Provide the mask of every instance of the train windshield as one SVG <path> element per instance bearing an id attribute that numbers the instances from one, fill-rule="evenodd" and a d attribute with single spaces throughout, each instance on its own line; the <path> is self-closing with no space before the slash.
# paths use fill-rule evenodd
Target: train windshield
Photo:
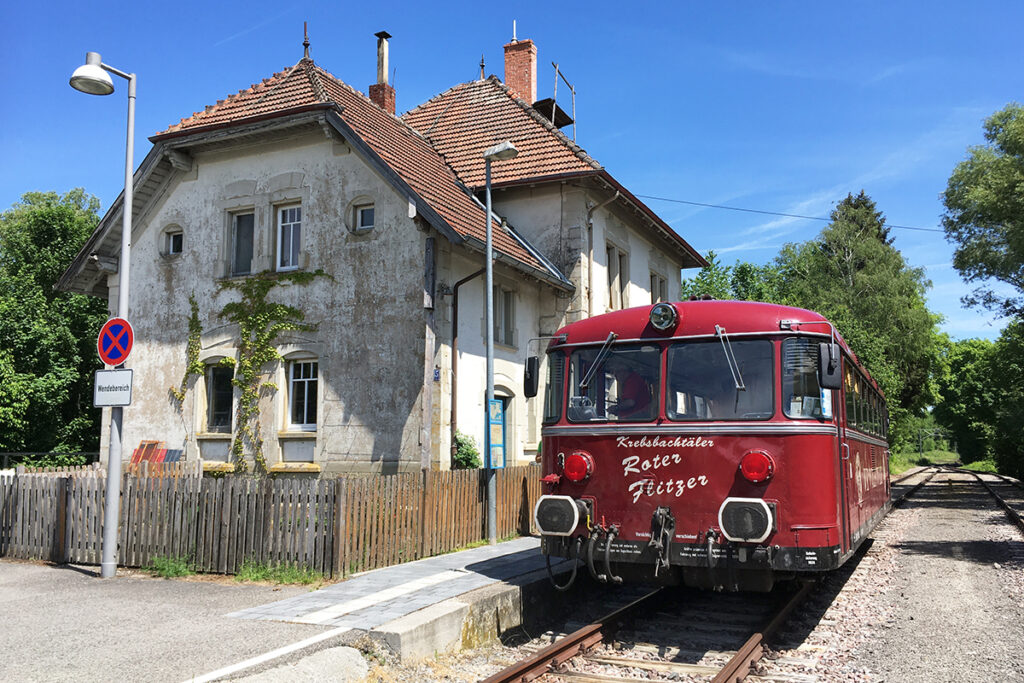
<path id="1" fill-rule="evenodd" d="M 668 348 L 666 411 L 670 420 L 758 420 L 771 418 L 774 412 L 773 397 L 773 343 L 768 340 L 752 340 L 732 341 L 731 347 L 746 389 L 738 389 L 726 355 L 720 341 L 684 342 L 673 344 Z"/>
<path id="2" fill-rule="evenodd" d="M 571 422 L 611 421 L 616 422 L 638 422 L 654 420 L 658 412 L 658 398 L 660 394 L 660 347 L 653 345 L 626 345 L 609 348 L 604 354 L 601 348 L 594 347 L 575 350 L 570 356 L 570 391 L 567 416 Z"/>

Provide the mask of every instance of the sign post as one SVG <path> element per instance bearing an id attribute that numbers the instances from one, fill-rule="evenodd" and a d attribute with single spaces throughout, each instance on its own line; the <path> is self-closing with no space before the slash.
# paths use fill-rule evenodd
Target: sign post
<path id="1" fill-rule="evenodd" d="M 94 405 L 98 407 L 107 405 L 111 406 L 111 414 L 103 529 L 100 577 L 105 578 L 116 577 L 121 470 L 123 430 L 123 406 L 131 404 L 132 370 L 97 370 L 94 388 Z M 121 366 L 130 355 L 134 340 L 134 331 L 126 318 L 128 286 L 127 275 L 127 259 L 123 258 L 121 264 L 123 278 L 119 295 L 119 310 L 122 314 L 107 321 L 100 330 L 97 341 L 97 349 L 100 360 L 107 366 Z M 130 191 L 126 191 L 126 206 L 130 207 Z M 124 212 L 129 217 L 130 208 Z M 130 235 L 130 230 L 126 229 L 125 234 Z"/>

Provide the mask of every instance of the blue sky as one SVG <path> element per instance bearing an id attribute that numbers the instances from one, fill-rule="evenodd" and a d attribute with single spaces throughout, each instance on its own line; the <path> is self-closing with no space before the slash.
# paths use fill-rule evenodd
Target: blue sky
<path id="1" fill-rule="evenodd" d="M 375 78 L 375 31 L 388 30 L 400 112 L 458 83 L 476 78 L 482 53 L 489 73 L 503 75 L 502 49 L 517 19 L 519 38 L 532 38 L 538 44 L 538 98 L 552 94 L 554 60 L 577 89 L 577 141 L 635 194 L 823 217 L 849 192 L 867 191 L 893 225 L 939 228 L 942 192 L 952 169 L 982 137 L 982 119 L 1011 101 L 1024 101 L 1024 5 L 1012 2 L 722 3 L 633 3 L 625 13 L 622 3 L 498 4 L 264 2 L 97 3 L 83 6 L 58 0 L 48 3 L 3 3 L 0 71 L 7 86 L 0 108 L 0 208 L 10 207 L 25 191 L 85 188 L 109 207 L 123 185 L 126 99 L 122 81 L 111 97 L 91 97 L 71 90 L 67 80 L 89 50 L 100 52 L 107 64 L 138 74 L 136 165 L 150 148 L 147 137 L 197 110 L 295 63 L 302 55 L 302 21 L 309 21 L 312 57 L 325 68 L 363 92 Z M 814 238 L 825 223 L 713 209 L 650 199 L 649 204 L 700 251 L 715 250 L 725 260 L 770 261 L 782 244 Z M 894 229 L 896 244 L 911 265 L 927 268 L 930 308 L 946 317 L 942 328 L 955 338 L 996 336 L 1005 322 L 958 304 L 968 289 L 951 266 L 952 249 L 941 233 Z M 568 109 L 564 84 L 558 98 Z"/>

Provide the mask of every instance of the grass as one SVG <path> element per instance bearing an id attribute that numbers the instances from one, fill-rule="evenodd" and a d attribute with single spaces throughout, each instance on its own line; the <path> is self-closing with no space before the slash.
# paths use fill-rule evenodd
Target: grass
<path id="1" fill-rule="evenodd" d="M 991 459 L 987 459 L 985 460 L 977 461 L 964 465 L 964 469 L 971 470 L 977 472 L 984 472 L 997 473 L 998 471 L 995 461 Z"/>
<path id="2" fill-rule="evenodd" d="M 155 576 L 165 578 L 171 578 L 187 576 L 195 573 L 189 568 L 187 558 L 182 558 L 158 556 L 152 558 L 150 565 L 144 569 Z"/>
<path id="3" fill-rule="evenodd" d="M 942 464 L 951 464 L 959 461 L 959 454 L 941 450 L 933 450 L 922 453 L 914 451 L 895 453 L 890 453 L 890 472 L 894 477 L 916 466 L 924 466 Z"/>
<path id="4" fill-rule="evenodd" d="M 271 565 L 249 561 L 244 561 L 234 579 L 240 582 L 269 582 L 279 584 L 290 584 L 307 585 L 325 582 L 323 574 L 310 569 L 290 564 Z"/>

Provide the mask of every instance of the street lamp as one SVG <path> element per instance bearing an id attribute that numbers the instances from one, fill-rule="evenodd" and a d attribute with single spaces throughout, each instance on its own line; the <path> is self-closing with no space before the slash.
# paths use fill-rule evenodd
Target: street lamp
<path id="1" fill-rule="evenodd" d="M 518 151 L 510 141 L 504 141 L 484 151 L 486 199 L 486 294 L 485 303 L 486 339 L 486 372 L 485 433 L 484 437 L 488 499 L 487 524 L 489 544 L 495 545 L 497 541 L 496 481 L 492 458 L 492 451 L 490 421 L 490 407 L 494 397 L 494 341 L 493 282 L 492 214 L 491 205 L 491 161 L 503 161 L 517 157 Z"/>
<path id="2" fill-rule="evenodd" d="M 128 80 L 128 105 L 125 180 L 122 207 L 123 216 L 118 274 L 118 317 L 128 321 L 130 243 L 131 237 L 133 193 L 133 155 L 134 117 L 136 94 L 136 75 L 127 73 L 102 63 L 99 53 L 87 52 L 86 63 L 75 70 L 69 81 L 72 87 L 84 93 L 96 95 L 108 95 L 115 92 L 110 73 Z M 116 406 L 111 408 L 110 437 L 108 455 L 101 565 L 101 578 L 115 577 L 117 565 L 118 514 L 120 493 L 123 408 Z"/>

